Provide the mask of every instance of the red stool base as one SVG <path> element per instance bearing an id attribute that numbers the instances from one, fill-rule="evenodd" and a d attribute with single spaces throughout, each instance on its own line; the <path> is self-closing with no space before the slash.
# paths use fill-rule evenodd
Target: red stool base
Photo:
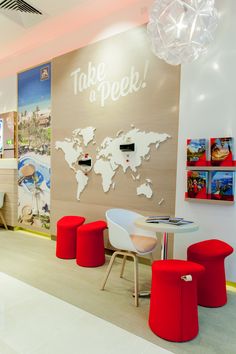
<path id="1" fill-rule="evenodd" d="M 152 281 L 150 307 L 149 320 L 149 324 L 152 331 L 160 337 L 170 341 L 179 342 L 188 341 L 197 336 L 198 332 L 197 288 L 197 277 L 205 270 L 202 266 L 195 263 L 179 260 L 165 260 L 161 261 L 154 261 L 152 267 Z M 185 281 L 180 278 L 185 275 L 192 275 L 192 281 Z"/>
<path id="2" fill-rule="evenodd" d="M 85 218 L 84 217 L 76 216 L 63 216 L 57 223 L 57 230 L 56 251 L 56 255 L 58 258 L 67 259 L 72 259 L 76 258 L 76 235 L 77 227 L 83 224 L 85 220 Z"/>
<path id="3" fill-rule="evenodd" d="M 85 267 L 97 267 L 103 265 L 105 262 L 105 256 L 104 245 L 103 232 L 107 227 L 106 222 L 102 221 L 98 221 L 80 226 L 77 230 L 77 244 L 76 261 L 78 265 Z"/>

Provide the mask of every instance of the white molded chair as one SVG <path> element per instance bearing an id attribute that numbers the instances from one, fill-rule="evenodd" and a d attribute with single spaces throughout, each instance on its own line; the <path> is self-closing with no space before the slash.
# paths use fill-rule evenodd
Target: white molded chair
<path id="1" fill-rule="evenodd" d="M 5 193 L 4 192 L 0 192 L 0 217 L 4 226 L 7 231 L 8 229 L 8 228 L 2 212 L 1 209 L 3 208 L 4 200 Z"/>
<path id="2" fill-rule="evenodd" d="M 134 262 L 134 280 L 135 288 L 134 292 L 135 298 L 135 305 L 138 306 L 138 262 L 137 255 L 141 256 L 149 254 L 152 260 L 152 253 L 157 245 L 157 241 L 156 234 L 152 232 L 136 227 L 134 223 L 137 218 L 141 217 L 143 216 L 130 210 L 120 209 L 111 209 L 106 212 L 106 217 L 108 225 L 109 239 L 112 246 L 117 249 L 112 256 L 105 275 L 102 285 L 101 290 L 104 290 L 105 286 L 113 264 L 115 259 L 117 255 L 122 255 L 123 259 L 120 277 L 123 277 L 124 269 L 127 256 L 133 257 Z"/>

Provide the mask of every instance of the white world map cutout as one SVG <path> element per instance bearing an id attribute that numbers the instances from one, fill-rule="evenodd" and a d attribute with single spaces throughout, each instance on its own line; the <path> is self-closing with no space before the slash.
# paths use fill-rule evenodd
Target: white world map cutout
<path id="1" fill-rule="evenodd" d="M 78 128 L 72 132 L 72 138 L 66 138 L 62 141 L 55 142 L 55 148 L 64 152 L 65 159 L 68 165 L 75 173 L 76 180 L 78 185 L 77 190 L 77 200 L 81 200 L 81 194 L 85 189 L 89 182 L 89 176 L 82 171 L 78 164 L 78 160 L 85 153 L 84 149 L 91 143 L 94 149 L 95 162 L 92 171 L 96 174 L 101 176 L 102 183 L 102 188 L 105 193 L 113 190 L 116 183 L 114 179 L 117 171 L 121 168 L 124 174 L 129 170 L 132 171 L 130 181 L 135 182 L 141 180 L 141 174 L 138 170 L 142 164 L 142 162 L 150 159 L 150 151 L 152 144 L 158 149 L 159 145 L 169 139 L 170 135 L 163 133 L 141 131 L 133 126 L 131 130 L 125 133 L 122 129 L 116 133 L 114 138 L 106 136 L 100 146 L 96 146 L 95 135 L 95 127 Z M 137 187 L 137 196 L 142 195 L 149 199 L 153 196 L 153 191 L 151 187 L 151 180 L 146 178 L 143 184 Z M 120 145 L 124 144 L 134 144 L 134 151 L 124 152 L 120 150 Z"/>
<path id="2" fill-rule="evenodd" d="M 151 184 L 151 180 L 150 179 L 146 179 L 146 182 L 142 184 L 138 187 L 137 188 L 137 195 L 144 195 L 146 198 L 150 199 L 152 197 L 153 193 L 152 189 L 150 185 Z"/>
<path id="3" fill-rule="evenodd" d="M 94 137 L 96 128 L 92 127 L 87 127 L 83 129 L 78 129 L 74 130 L 72 134 L 76 137 L 78 135 L 82 136 L 85 147 L 86 146 L 92 141 L 94 141 Z"/>

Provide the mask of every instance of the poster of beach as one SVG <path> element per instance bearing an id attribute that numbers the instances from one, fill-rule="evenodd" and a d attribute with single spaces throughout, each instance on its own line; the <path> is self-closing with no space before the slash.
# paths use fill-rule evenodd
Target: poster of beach
<path id="1" fill-rule="evenodd" d="M 234 171 L 215 171 L 211 172 L 211 199 L 220 200 L 224 200 L 233 201 L 234 199 Z"/>
<path id="2" fill-rule="evenodd" d="M 50 151 L 51 129 L 51 64 L 47 63 L 18 74 L 18 223 L 24 227 L 32 227 L 41 229 L 45 231 L 50 229 Z"/>

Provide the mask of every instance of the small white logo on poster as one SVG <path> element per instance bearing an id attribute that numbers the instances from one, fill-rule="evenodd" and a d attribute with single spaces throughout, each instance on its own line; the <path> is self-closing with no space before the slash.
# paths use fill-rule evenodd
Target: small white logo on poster
<path id="1" fill-rule="evenodd" d="M 86 90 L 90 90 L 89 95 L 89 100 L 91 103 L 95 102 L 99 102 L 102 108 L 104 107 L 108 100 L 117 101 L 121 98 L 133 93 L 137 92 L 147 86 L 146 79 L 148 71 L 149 65 L 149 60 L 146 60 L 144 64 L 144 69 L 142 74 L 136 70 L 134 65 L 131 66 L 128 75 L 123 76 L 120 80 L 114 81 L 106 80 L 107 68 L 106 64 L 102 62 L 97 65 L 93 65 L 91 61 L 88 64 L 87 72 L 84 72 L 79 68 L 72 72 L 71 76 L 73 79 L 74 90 L 74 94 L 77 95 L 82 92 Z"/>

